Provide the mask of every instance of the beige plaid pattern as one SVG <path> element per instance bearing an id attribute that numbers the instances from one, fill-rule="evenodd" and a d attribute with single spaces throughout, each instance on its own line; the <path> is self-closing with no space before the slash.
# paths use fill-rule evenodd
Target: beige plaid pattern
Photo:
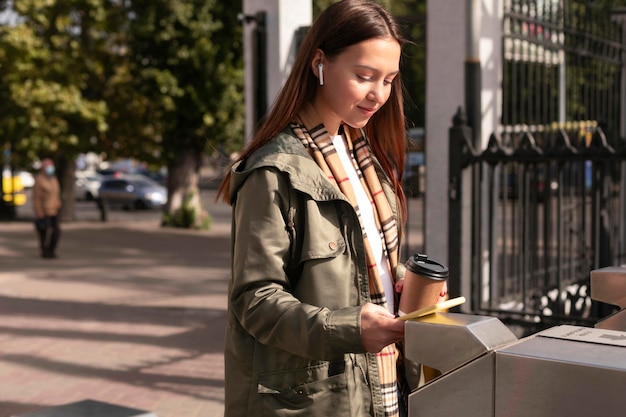
<path id="1" fill-rule="evenodd" d="M 379 236 L 367 236 L 362 226 L 367 259 L 369 287 L 371 302 L 388 308 L 380 275 L 368 239 L 381 239 L 390 271 L 395 271 L 398 261 L 399 241 L 396 223 L 391 207 L 384 193 L 370 154 L 370 148 L 366 138 L 362 135 L 354 139 L 350 138 L 346 128 L 344 133 L 353 163 L 362 185 L 370 200 L 379 232 Z M 300 115 L 300 123 L 292 123 L 291 128 L 298 137 L 327 177 L 338 187 L 354 207 L 360 221 L 361 216 L 355 193 L 332 142 L 332 138 L 325 129 L 324 125 L 305 115 Z M 398 416 L 397 376 L 396 365 L 398 353 L 394 344 L 386 347 L 377 354 L 378 370 L 386 416 Z"/>

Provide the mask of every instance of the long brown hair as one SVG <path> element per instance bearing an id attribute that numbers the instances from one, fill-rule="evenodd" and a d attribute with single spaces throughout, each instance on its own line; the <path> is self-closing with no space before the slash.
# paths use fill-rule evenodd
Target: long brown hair
<path id="1" fill-rule="evenodd" d="M 314 99 L 318 85 L 318 80 L 311 68 L 311 63 L 318 48 L 330 59 L 339 55 L 348 47 L 373 38 L 393 38 L 403 45 L 405 41 L 396 22 L 389 12 L 379 4 L 369 0 L 343 0 L 331 5 L 320 14 L 304 38 L 291 71 L 272 108 L 252 140 L 236 161 L 243 160 L 256 150 L 268 142 L 287 126 L 307 103 Z M 406 202 L 401 183 L 405 156 L 405 123 L 403 101 L 403 88 L 400 76 L 393 79 L 390 98 L 370 120 L 365 128 L 374 154 L 393 183 L 400 207 L 405 212 Z M 228 191 L 230 184 L 230 170 L 219 187 L 216 199 L 222 197 L 223 201 L 228 202 Z M 354 136 L 359 133 L 351 132 Z"/>

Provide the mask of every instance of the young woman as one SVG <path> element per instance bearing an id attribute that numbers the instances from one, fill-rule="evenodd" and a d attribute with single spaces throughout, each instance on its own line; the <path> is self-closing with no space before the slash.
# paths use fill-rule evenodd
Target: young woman
<path id="1" fill-rule="evenodd" d="M 365 0 L 343 0 L 324 10 L 306 35 L 291 73 L 264 123 L 222 183 L 218 195 L 233 206 L 232 278 L 229 284 L 228 322 L 225 351 L 226 391 L 226 416 L 396 416 L 403 407 L 399 406 L 396 343 L 404 337 L 404 323 L 396 319 L 396 285 L 405 273 L 398 256 L 405 201 L 400 178 L 404 164 L 405 130 L 399 65 L 403 40 L 391 15 L 377 3 Z"/>

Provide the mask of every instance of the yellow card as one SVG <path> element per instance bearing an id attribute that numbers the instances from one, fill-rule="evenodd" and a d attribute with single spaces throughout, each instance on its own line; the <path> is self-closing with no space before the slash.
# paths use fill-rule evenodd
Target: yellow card
<path id="1" fill-rule="evenodd" d="M 463 304 L 466 300 L 463 296 L 451 299 L 436 304 L 431 306 L 425 307 L 404 315 L 397 318 L 400 320 L 408 320 L 418 318 L 427 315 L 435 313 L 435 312 L 451 308 Z"/>

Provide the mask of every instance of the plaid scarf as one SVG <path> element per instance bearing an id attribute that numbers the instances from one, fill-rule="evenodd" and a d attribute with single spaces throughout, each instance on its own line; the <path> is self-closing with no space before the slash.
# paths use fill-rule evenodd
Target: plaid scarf
<path id="1" fill-rule="evenodd" d="M 399 249 L 398 231 L 391 207 L 384 193 L 370 154 L 370 146 L 363 134 L 352 141 L 348 134 L 348 129 L 344 130 L 352 161 L 361 183 L 371 203 L 379 236 L 366 236 L 356 195 L 338 155 L 331 138 L 323 124 L 299 114 L 300 123 L 292 123 L 291 128 L 300 140 L 330 181 L 336 185 L 354 207 L 361 224 L 366 252 L 370 298 L 373 303 L 388 308 L 383 286 L 376 261 L 368 239 L 381 239 L 385 257 L 388 263 L 388 270 L 393 274 L 398 263 Z M 397 378 L 396 367 L 398 353 L 394 344 L 386 347 L 377 354 L 378 373 L 386 416 L 398 416 Z M 314 126 L 308 130 L 306 126 Z"/>

